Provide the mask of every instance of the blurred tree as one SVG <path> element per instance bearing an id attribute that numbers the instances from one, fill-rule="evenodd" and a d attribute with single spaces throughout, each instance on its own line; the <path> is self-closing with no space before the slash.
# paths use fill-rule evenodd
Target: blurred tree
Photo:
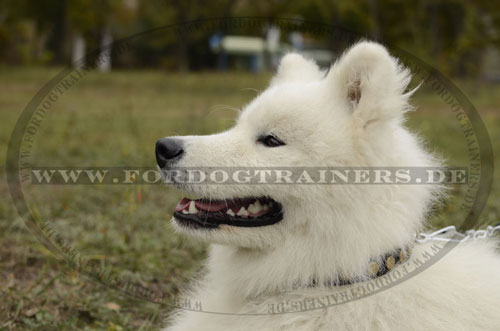
<path id="1" fill-rule="evenodd" d="M 150 1 L 141 1 L 139 10 L 142 21 L 142 26 L 145 30 L 172 24 L 177 24 L 181 27 L 188 22 L 213 17 L 230 17 L 237 0 L 214 0 L 206 3 L 202 3 L 191 0 L 182 1 L 170 0 L 152 0 Z M 180 28 L 176 30 L 175 39 L 172 39 L 172 35 L 163 33 L 147 35 L 144 40 L 139 42 L 142 53 L 152 45 L 163 59 L 165 56 L 174 54 L 175 58 L 175 68 L 179 71 L 185 71 L 189 69 L 197 69 L 201 64 L 201 67 L 206 67 L 208 58 L 215 61 L 213 54 L 209 51 L 208 37 L 216 31 L 193 30 L 188 32 L 187 30 Z M 150 61 L 158 61 L 158 58 L 154 59 L 152 54 L 146 55 Z"/>
<path id="2" fill-rule="evenodd" d="M 119 34 L 121 28 L 131 22 L 135 17 L 136 5 L 136 1 L 110 0 L 72 0 L 67 7 L 67 14 L 71 29 L 71 35 L 73 40 L 83 39 L 90 42 L 92 49 L 104 49 L 113 42 L 113 35 Z M 101 70 L 106 70 L 106 66 L 110 66 L 111 54 L 105 61 L 101 61 Z M 100 55 L 106 57 L 102 50 Z M 73 41 L 73 45 L 78 44 Z"/>
<path id="3" fill-rule="evenodd" d="M 64 34 L 60 32 L 64 27 L 64 19 L 61 19 L 61 13 L 65 4 L 65 1 L 47 0 L 42 0 L 34 2 L 30 2 L 26 0 L 12 1 L 4 0 L 0 2 L 2 17 L 1 34 L 5 37 L 0 41 L 5 52 L 2 52 L 2 56 L 12 59 L 16 59 L 20 55 L 24 62 L 33 62 L 41 57 L 46 48 L 50 48 L 51 54 L 47 58 L 54 58 L 58 59 L 59 55 L 54 53 L 61 52 L 63 40 L 60 38 Z M 24 42 L 31 51 L 27 52 L 22 52 Z M 25 28 L 29 25 L 32 25 L 31 33 L 22 28 L 23 24 Z"/>
<path id="4" fill-rule="evenodd" d="M 101 38 L 105 31 L 113 30 L 127 23 L 132 17 L 131 12 L 126 10 L 125 2 L 121 0 L 40 0 L 36 1 L 20 0 L 15 2 L 2 0 L 0 6 L 5 22 L 13 22 L 8 26 L 4 24 L 0 25 L 0 30 L 7 36 L 0 43 L 15 43 L 17 38 L 24 39 L 19 33 L 11 34 L 17 22 L 30 21 L 34 24 L 33 35 L 34 41 L 31 46 L 33 58 L 39 58 L 43 50 L 48 50 L 52 55 L 52 62 L 58 64 L 66 64 L 70 62 L 72 40 L 80 36 L 90 43 L 92 49 L 97 49 Z"/>
<path id="5" fill-rule="evenodd" d="M 11 63 L 31 63 L 51 61 L 56 64 L 70 64 L 71 53 L 76 54 L 79 49 L 99 49 L 105 37 L 115 39 L 159 27 L 174 24 L 184 24 L 190 21 L 213 17 L 225 17 L 233 15 L 271 17 L 298 17 L 311 21 L 343 26 L 360 34 L 383 40 L 407 50 L 451 75 L 474 75 L 482 71 L 479 65 L 487 49 L 500 48 L 500 3 L 488 0 L 423 0 L 411 1 L 389 0 L 300 0 L 292 2 L 283 0 L 214 0 L 209 2 L 165 0 L 20 0 L 14 1 L 0 0 L 0 61 Z M 209 50 L 208 40 L 215 32 L 223 35 L 227 32 L 222 27 L 217 31 L 177 29 L 175 34 L 159 30 L 144 35 L 134 41 L 134 48 L 125 53 L 113 56 L 114 63 L 123 66 L 160 66 L 182 71 L 216 66 L 216 56 Z M 347 46 L 332 38 L 315 36 L 310 34 L 303 37 L 328 45 L 335 50 L 342 50 Z M 253 29 L 247 33 L 262 36 L 264 32 Z M 285 40 L 286 36 L 283 32 L 280 37 Z"/>

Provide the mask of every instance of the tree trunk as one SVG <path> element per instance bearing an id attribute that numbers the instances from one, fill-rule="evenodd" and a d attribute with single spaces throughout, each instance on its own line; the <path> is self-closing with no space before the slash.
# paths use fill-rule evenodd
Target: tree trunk
<path id="1" fill-rule="evenodd" d="M 85 58 L 86 45 L 85 40 L 81 34 L 79 33 L 78 33 L 73 36 L 72 49 L 72 63 L 73 67 L 79 68 L 84 66 L 85 64 Z"/>
<path id="2" fill-rule="evenodd" d="M 100 46 L 101 51 L 98 60 L 98 67 L 99 71 L 104 72 L 109 72 L 111 69 L 111 58 L 112 44 L 113 40 L 109 26 L 105 26 L 102 31 L 102 34 Z"/>

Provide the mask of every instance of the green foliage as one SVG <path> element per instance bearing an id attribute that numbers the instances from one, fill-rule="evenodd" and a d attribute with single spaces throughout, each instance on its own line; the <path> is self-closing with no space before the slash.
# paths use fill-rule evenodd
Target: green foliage
<path id="1" fill-rule="evenodd" d="M 0 53 L 0 61 L 22 64 L 51 62 L 61 64 L 69 63 L 72 40 L 76 35 L 84 35 L 89 51 L 98 49 L 104 29 L 110 29 L 115 40 L 136 33 L 159 27 L 213 17 L 248 16 L 301 18 L 310 21 L 342 26 L 350 30 L 402 47 L 451 75 L 477 76 L 481 71 L 480 63 L 486 49 L 500 45 L 500 4 L 494 1 L 440 0 L 436 1 L 364 0 L 302 0 L 298 1 L 266 0 L 218 0 L 206 2 L 162 0 L 140 1 L 100 0 L 65 0 L 15 1 L 1 0 L 0 5 L 0 48 L 7 51 Z M 152 34 L 138 41 L 133 49 L 115 59 L 115 65 L 126 67 L 162 66 L 166 68 L 183 70 L 215 67 L 215 59 L 208 47 L 208 38 L 217 31 L 194 30 L 190 32 Z M 347 46 L 335 44 L 330 40 L 313 35 L 305 35 L 336 50 Z M 251 34 L 262 35 L 263 31 L 254 29 Z"/>

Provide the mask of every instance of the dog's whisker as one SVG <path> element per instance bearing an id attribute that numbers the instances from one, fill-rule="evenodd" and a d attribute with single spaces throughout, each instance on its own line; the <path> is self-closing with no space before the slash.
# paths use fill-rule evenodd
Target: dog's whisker
<path id="1" fill-rule="evenodd" d="M 261 92 L 259 90 L 254 88 L 248 87 L 246 88 L 242 88 L 241 91 L 245 91 L 249 90 L 250 91 L 254 91 L 257 95 Z"/>
<path id="2" fill-rule="evenodd" d="M 232 110 L 238 112 L 236 113 L 241 113 L 242 111 L 242 109 L 234 106 L 219 104 L 221 105 L 215 105 L 210 108 L 211 109 L 209 113 L 206 115 L 209 115 L 215 111 L 218 110 Z"/>

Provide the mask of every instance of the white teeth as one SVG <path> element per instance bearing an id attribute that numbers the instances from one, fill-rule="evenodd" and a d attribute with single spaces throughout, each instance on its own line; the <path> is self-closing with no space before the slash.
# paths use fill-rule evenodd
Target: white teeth
<path id="1" fill-rule="evenodd" d="M 183 215 L 184 214 L 188 214 L 188 211 L 184 210 L 182 210 Z"/>
<path id="2" fill-rule="evenodd" d="M 248 210 L 250 213 L 255 214 L 263 210 L 263 206 L 261 204 L 258 200 L 252 204 L 249 205 Z"/>
<path id="3" fill-rule="evenodd" d="M 196 214 L 198 211 L 195 205 L 195 202 L 193 201 L 191 201 L 189 206 L 189 210 L 188 213 L 191 214 Z"/>
<path id="4" fill-rule="evenodd" d="M 230 209 L 228 209 L 226 213 L 227 214 L 231 216 L 235 216 L 235 213 Z"/>
<path id="5" fill-rule="evenodd" d="M 247 210 L 243 207 L 240 207 L 242 208 L 238 211 L 237 215 L 240 216 L 249 216 L 249 214 Z"/>
<path id="6" fill-rule="evenodd" d="M 251 213 L 255 213 L 255 208 L 254 204 L 250 204 L 248 207 L 248 212 Z"/>

